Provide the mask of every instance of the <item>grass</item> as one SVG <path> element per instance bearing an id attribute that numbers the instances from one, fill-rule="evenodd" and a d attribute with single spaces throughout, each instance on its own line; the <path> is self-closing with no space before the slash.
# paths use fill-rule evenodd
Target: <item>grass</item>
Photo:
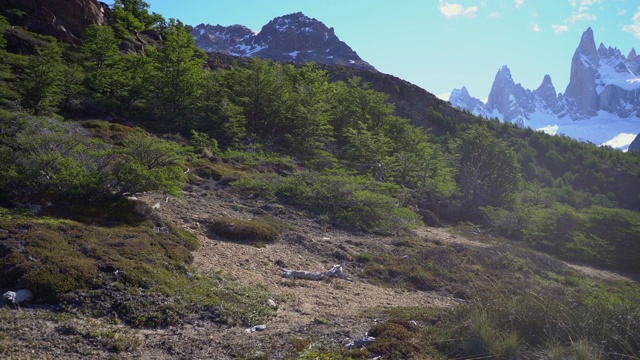
<path id="1" fill-rule="evenodd" d="M 586 277 L 547 255 L 504 243 L 490 246 L 478 246 L 405 238 L 402 246 L 383 253 L 363 253 L 354 258 L 360 265 L 362 276 L 380 285 L 421 290 L 427 289 L 425 279 L 433 279 L 432 289 L 466 299 L 466 302 L 451 309 L 399 308 L 385 310 L 373 309 L 362 316 L 377 318 L 383 317 L 384 321 L 370 329 L 369 334 L 377 334 L 379 339 L 366 349 L 369 357 L 381 355 L 390 358 L 474 358 L 488 357 L 499 359 L 526 358 L 573 358 L 592 359 L 640 357 L 640 337 L 636 330 L 640 324 L 640 285 L 626 281 L 606 281 Z"/>
<path id="2" fill-rule="evenodd" d="M 273 218 L 256 218 L 247 220 L 241 219 L 237 219 L 226 217 L 221 217 L 214 220 L 209 229 L 214 234 L 231 241 L 246 242 L 258 246 L 262 244 L 275 242 L 289 226 L 280 220 Z"/>
<path id="3" fill-rule="evenodd" d="M 140 203 L 126 201 L 115 204 L 103 204 L 101 208 L 66 209 L 76 215 L 50 213 L 47 217 L 12 213 L 7 210 L 0 212 L 0 279 L 1 288 L 28 288 L 34 292 L 36 298 L 81 316 L 102 317 L 136 327 L 160 327 L 169 326 L 183 319 L 196 316 L 210 321 L 247 325 L 265 321 L 276 313 L 266 300 L 273 297 L 266 289 L 258 287 L 242 287 L 220 276 L 206 276 L 197 274 L 189 265 L 193 259 L 191 252 L 199 247 L 196 237 L 163 220 L 147 206 Z"/>

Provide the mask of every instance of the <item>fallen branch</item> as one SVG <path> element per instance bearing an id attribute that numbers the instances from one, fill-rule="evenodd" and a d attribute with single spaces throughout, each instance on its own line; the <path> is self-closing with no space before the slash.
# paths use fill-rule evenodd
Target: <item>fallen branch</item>
<path id="1" fill-rule="evenodd" d="M 342 279 L 349 281 L 354 281 L 343 274 L 345 264 L 344 262 L 339 265 L 335 265 L 330 269 L 326 271 L 320 272 L 313 272 L 298 270 L 292 270 L 281 268 L 278 269 L 283 271 L 284 278 L 293 278 L 309 280 L 321 280 L 328 277 L 336 276 Z"/>

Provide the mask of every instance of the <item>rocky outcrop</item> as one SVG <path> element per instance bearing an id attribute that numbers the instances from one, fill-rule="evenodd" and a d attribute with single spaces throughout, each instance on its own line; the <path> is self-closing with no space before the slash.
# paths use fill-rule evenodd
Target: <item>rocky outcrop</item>
<path id="1" fill-rule="evenodd" d="M 193 29 L 192 33 L 198 46 L 208 52 L 222 52 L 237 56 L 257 56 L 279 61 L 298 63 L 313 62 L 325 64 L 346 66 L 374 71 L 375 68 L 360 58 L 355 51 L 337 37 L 333 28 L 329 28 L 321 22 L 299 12 L 273 19 L 257 33 L 241 25 L 225 26 L 200 24 Z"/>
<path id="2" fill-rule="evenodd" d="M 7 16 L 12 24 L 23 26 L 30 31 L 55 37 L 61 41 L 78 45 L 86 27 L 93 24 L 104 25 L 107 21 L 109 9 L 107 4 L 94 0 L 0 0 L 0 7 L 4 10 L 15 9 L 20 11 L 6 12 L 14 15 Z"/>
<path id="3" fill-rule="evenodd" d="M 457 104 L 458 107 L 469 110 L 471 113 L 482 116 L 487 117 L 489 116 L 488 112 L 486 111 L 485 104 L 480 100 L 471 96 L 468 91 L 466 87 L 463 86 L 461 89 L 454 89 L 451 93 L 449 100 L 452 104 Z"/>
<path id="4" fill-rule="evenodd" d="M 629 146 L 628 151 L 640 151 L 640 134 L 638 134 Z"/>
<path id="5" fill-rule="evenodd" d="M 250 29 L 241 25 L 226 26 L 201 24 L 194 28 L 192 34 L 198 47 L 208 52 L 227 52 L 235 47 L 248 37 L 253 36 L 254 32 Z"/>
<path id="6" fill-rule="evenodd" d="M 564 94 L 565 98 L 569 98 L 573 100 L 569 105 L 573 107 L 571 113 L 574 119 L 588 118 L 596 115 L 599 106 L 598 95 L 595 82 L 596 77 L 600 63 L 600 57 L 596 48 L 592 29 L 588 28 L 583 34 L 579 45 L 574 54 L 572 59 L 570 81 Z"/>
<path id="7" fill-rule="evenodd" d="M 562 112 L 561 102 L 558 98 L 558 95 L 555 88 L 549 75 L 545 75 L 542 83 L 533 93 L 542 103 L 547 108 L 551 110 L 554 114 L 558 114 Z"/>
<path id="8" fill-rule="evenodd" d="M 514 82 L 509 68 L 505 65 L 497 73 L 490 93 L 486 107 L 489 113 L 498 113 L 503 114 L 505 121 L 511 122 L 523 127 L 528 119 L 527 114 L 533 111 L 534 107 L 534 103 L 532 100 L 531 91 L 524 89 L 521 85 Z"/>

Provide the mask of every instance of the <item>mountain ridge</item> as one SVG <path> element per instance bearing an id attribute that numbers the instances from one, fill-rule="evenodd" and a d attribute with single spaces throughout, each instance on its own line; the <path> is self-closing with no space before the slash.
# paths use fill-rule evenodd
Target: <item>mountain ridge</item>
<path id="1" fill-rule="evenodd" d="M 198 47 L 208 52 L 221 52 L 236 56 L 254 56 L 279 61 L 299 63 L 314 62 L 332 65 L 341 65 L 378 72 L 373 66 L 361 59 L 357 53 L 348 45 L 337 37 L 333 27 L 328 27 L 317 19 L 308 17 L 301 12 L 297 12 L 275 18 L 265 24 L 258 33 L 242 25 L 233 25 L 229 26 L 200 24 L 193 28 L 192 34 Z"/>
<path id="2" fill-rule="evenodd" d="M 630 141 L 626 141 L 622 144 L 615 140 L 620 136 L 640 133 L 640 96 L 636 93 L 640 86 L 640 59 L 633 48 L 626 57 L 617 48 L 607 47 L 602 43 L 596 48 L 593 30 L 588 28 L 582 35 L 572 58 L 570 80 L 564 93 L 557 93 L 550 76 L 546 74 L 539 88 L 532 90 L 526 89 L 514 81 L 506 64 L 496 74 L 487 103 L 482 106 L 478 104 L 478 99 L 454 89 L 451 94 L 450 101 L 453 106 L 467 110 L 478 116 L 493 117 L 525 127 L 529 127 L 554 134 L 559 133 L 600 145 L 616 143 L 615 147 L 626 151 Z"/>

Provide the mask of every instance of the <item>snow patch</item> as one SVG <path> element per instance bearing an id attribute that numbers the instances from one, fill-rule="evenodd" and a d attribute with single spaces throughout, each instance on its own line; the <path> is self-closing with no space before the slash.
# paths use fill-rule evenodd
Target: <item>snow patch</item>
<path id="1" fill-rule="evenodd" d="M 556 135 L 559 127 L 558 125 L 550 125 L 543 127 L 542 127 L 535 130 L 540 131 L 546 133 L 550 135 Z"/>
<path id="2" fill-rule="evenodd" d="M 296 56 L 301 52 L 299 51 L 294 51 L 290 53 L 285 53 L 285 55 L 288 55 L 294 58 L 298 57 Z"/>
<path id="3" fill-rule="evenodd" d="M 567 117 L 559 118 L 544 112 L 538 111 L 530 115 L 528 126 L 534 129 L 555 129 L 557 135 L 565 135 L 571 138 L 599 145 L 607 145 L 620 150 L 625 150 L 634 139 L 630 136 L 619 136 L 623 134 L 636 134 L 640 133 L 640 118 L 633 116 L 625 118 L 600 110 L 596 116 L 588 119 L 574 121 Z"/>
<path id="4" fill-rule="evenodd" d="M 631 143 L 636 137 L 637 134 L 621 133 L 613 138 L 601 144 L 603 146 L 609 146 L 613 148 L 621 149 L 624 151 L 628 150 L 628 148 Z"/>

